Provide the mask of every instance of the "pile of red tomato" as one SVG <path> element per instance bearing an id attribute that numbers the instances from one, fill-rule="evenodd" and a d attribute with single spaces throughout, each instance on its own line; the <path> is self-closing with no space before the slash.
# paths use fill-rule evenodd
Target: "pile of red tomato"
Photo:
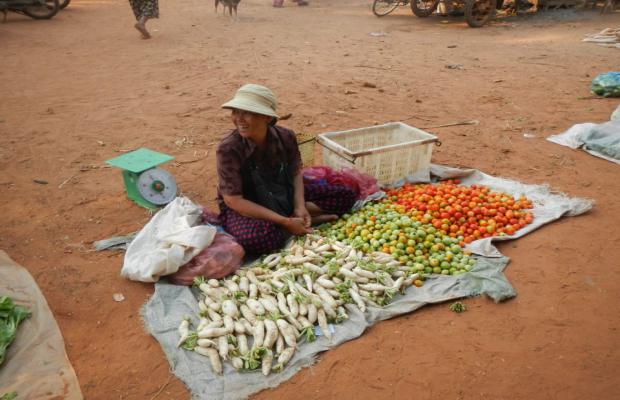
<path id="1" fill-rule="evenodd" d="M 461 246 L 477 239 L 494 236 L 511 235 L 533 221 L 533 214 L 527 210 L 533 208 L 532 202 L 523 196 L 517 199 L 506 193 L 492 191 L 488 188 L 480 185 L 459 186 L 459 180 L 447 180 L 434 185 L 429 184 L 405 185 L 397 189 L 387 191 L 387 197 L 384 202 L 398 205 L 400 212 L 406 213 L 410 218 L 432 226 L 445 235 L 455 238 L 459 238 Z"/>

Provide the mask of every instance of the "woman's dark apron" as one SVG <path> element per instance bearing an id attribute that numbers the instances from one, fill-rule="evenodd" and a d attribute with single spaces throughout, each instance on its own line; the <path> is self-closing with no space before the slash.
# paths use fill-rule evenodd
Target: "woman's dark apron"
<path id="1" fill-rule="evenodd" d="M 278 146 L 277 158 L 282 161 L 275 163 L 268 160 L 260 166 L 256 163 L 255 154 L 250 158 L 246 168 L 242 168 L 243 194 L 244 198 L 261 205 L 283 216 L 288 217 L 292 215 L 294 208 L 294 180 L 292 166 L 286 160 L 286 155 L 279 139 L 275 134 L 278 141 Z M 270 164 L 269 168 L 264 164 Z"/>

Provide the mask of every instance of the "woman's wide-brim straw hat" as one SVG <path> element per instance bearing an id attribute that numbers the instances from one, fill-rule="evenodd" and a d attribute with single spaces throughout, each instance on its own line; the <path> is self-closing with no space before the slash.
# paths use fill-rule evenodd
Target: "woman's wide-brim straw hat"
<path id="1" fill-rule="evenodd" d="M 275 95 L 271 90 L 263 86 L 255 84 L 247 84 L 239 88 L 232 99 L 222 105 L 222 108 L 233 109 L 238 109 L 278 118 L 276 111 L 277 104 Z"/>

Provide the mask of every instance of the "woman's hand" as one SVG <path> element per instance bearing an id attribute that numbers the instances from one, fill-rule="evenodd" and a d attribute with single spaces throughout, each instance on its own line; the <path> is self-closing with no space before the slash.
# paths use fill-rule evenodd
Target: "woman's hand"
<path id="1" fill-rule="evenodd" d="M 293 216 L 302 219 L 306 228 L 310 228 L 311 224 L 311 217 L 308 211 L 305 206 L 306 205 L 303 205 L 299 207 L 296 207 L 293 213 Z"/>
<path id="2" fill-rule="evenodd" d="M 292 217 L 284 219 L 286 220 L 280 225 L 290 233 L 298 236 L 306 234 L 311 233 L 311 229 L 307 226 L 302 218 L 296 217 Z"/>

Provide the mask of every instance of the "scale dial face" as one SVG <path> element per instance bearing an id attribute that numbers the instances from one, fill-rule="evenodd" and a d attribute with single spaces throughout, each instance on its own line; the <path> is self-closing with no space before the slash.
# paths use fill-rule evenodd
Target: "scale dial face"
<path id="1" fill-rule="evenodd" d="M 141 173 L 138 178 L 137 184 L 137 188 L 141 196 L 146 200 L 157 205 L 163 205 L 169 203 L 176 197 L 177 189 L 177 185 L 173 176 L 165 170 L 157 168 L 152 168 Z"/>

